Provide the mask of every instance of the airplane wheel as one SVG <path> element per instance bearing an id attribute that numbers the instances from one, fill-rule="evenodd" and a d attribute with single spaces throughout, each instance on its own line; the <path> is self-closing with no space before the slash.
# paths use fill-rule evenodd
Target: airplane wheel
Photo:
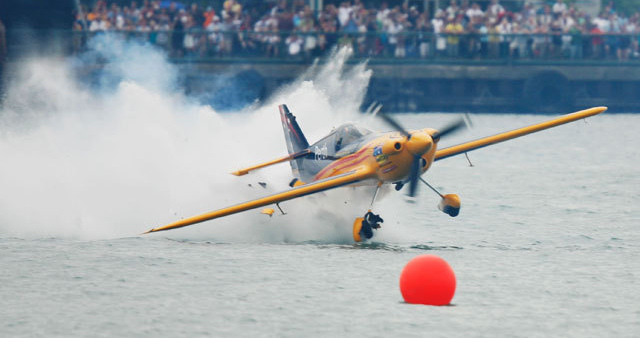
<path id="1" fill-rule="evenodd" d="M 461 205 L 458 195 L 454 194 L 448 194 L 444 195 L 442 200 L 438 207 L 442 211 L 452 217 L 456 217 L 459 213 Z"/>
<path id="2" fill-rule="evenodd" d="M 355 242 L 359 242 L 373 238 L 373 229 L 377 229 L 381 227 L 376 223 L 372 225 L 363 217 L 359 217 L 354 221 L 353 228 L 353 237 Z"/>
<path id="3" fill-rule="evenodd" d="M 355 242 L 361 242 L 362 240 L 360 234 L 362 227 L 364 218 L 362 217 L 358 217 L 360 218 L 356 218 L 353 225 L 353 238 Z"/>

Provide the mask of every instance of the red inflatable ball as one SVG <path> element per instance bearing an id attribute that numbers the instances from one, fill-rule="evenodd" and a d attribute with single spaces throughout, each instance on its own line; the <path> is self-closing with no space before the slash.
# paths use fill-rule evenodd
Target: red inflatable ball
<path id="1" fill-rule="evenodd" d="M 435 255 L 421 255 L 410 260 L 404 268 L 400 277 L 400 289 L 405 302 L 413 304 L 435 305 L 438 306 L 450 304 L 455 292 L 456 286 L 456 278 L 453 270 L 445 260 Z"/>

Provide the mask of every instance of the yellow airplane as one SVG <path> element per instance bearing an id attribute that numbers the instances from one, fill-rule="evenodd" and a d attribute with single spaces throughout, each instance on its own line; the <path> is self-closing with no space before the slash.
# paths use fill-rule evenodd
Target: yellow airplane
<path id="1" fill-rule="evenodd" d="M 147 233 L 179 228 L 252 209 L 275 204 L 279 208 L 280 202 L 344 186 L 377 186 L 370 206 L 373 206 L 380 187 L 384 184 L 395 184 L 396 190 L 400 190 L 405 184 L 409 184 L 408 195 L 414 197 L 419 179 L 442 197 L 438 208 L 453 217 L 457 216 L 461 206 L 459 197 L 454 194 L 442 195 L 420 177 L 436 161 L 532 133 L 602 113 L 608 107 L 596 107 L 584 110 L 525 127 L 438 150 L 437 145 L 441 138 L 460 129 L 465 124 L 461 119 L 439 131 L 428 128 L 408 131 L 388 115 L 379 114 L 385 121 L 398 131 L 393 132 L 378 133 L 352 123 L 345 124 L 333 130 L 330 134 L 310 146 L 295 118 L 286 105 L 279 105 L 280 113 L 289 155 L 267 162 L 233 172 L 237 176 L 245 175 L 255 170 L 279 163 L 290 161 L 294 178 L 290 183 L 291 189 L 282 192 L 177 221 L 167 225 L 151 229 Z M 368 210 L 364 216 L 356 219 L 353 225 L 353 237 L 356 242 L 372 238 L 374 229 L 379 229 L 382 218 Z M 270 215 L 274 214 L 274 209 L 268 208 L 261 212 Z"/>

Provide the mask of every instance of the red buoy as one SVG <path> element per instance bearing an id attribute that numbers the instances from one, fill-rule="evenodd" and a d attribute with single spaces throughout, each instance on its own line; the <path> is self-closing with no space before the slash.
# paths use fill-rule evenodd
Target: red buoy
<path id="1" fill-rule="evenodd" d="M 445 260 L 435 255 L 421 255 L 410 260 L 404 268 L 400 277 L 400 289 L 405 302 L 413 304 L 438 305 L 437 306 L 450 304 L 455 292 L 456 284 L 456 278 L 453 270 Z"/>

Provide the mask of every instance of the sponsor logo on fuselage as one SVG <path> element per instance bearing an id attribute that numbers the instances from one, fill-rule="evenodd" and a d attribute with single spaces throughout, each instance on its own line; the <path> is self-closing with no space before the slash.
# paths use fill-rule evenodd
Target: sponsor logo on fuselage
<path id="1" fill-rule="evenodd" d="M 382 145 L 379 145 L 373 148 L 373 156 L 374 156 L 379 167 L 383 167 L 388 165 L 392 163 L 389 159 L 389 155 L 383 154 L 382 149 Z"/>
<path id="2" fill-rule="evenodd" d="M 382 145 L 377 145 L 379 146 L 374 147 L 373 154 L 374 157 L 376 157 L 380 155 L 382 155 Z"/>

